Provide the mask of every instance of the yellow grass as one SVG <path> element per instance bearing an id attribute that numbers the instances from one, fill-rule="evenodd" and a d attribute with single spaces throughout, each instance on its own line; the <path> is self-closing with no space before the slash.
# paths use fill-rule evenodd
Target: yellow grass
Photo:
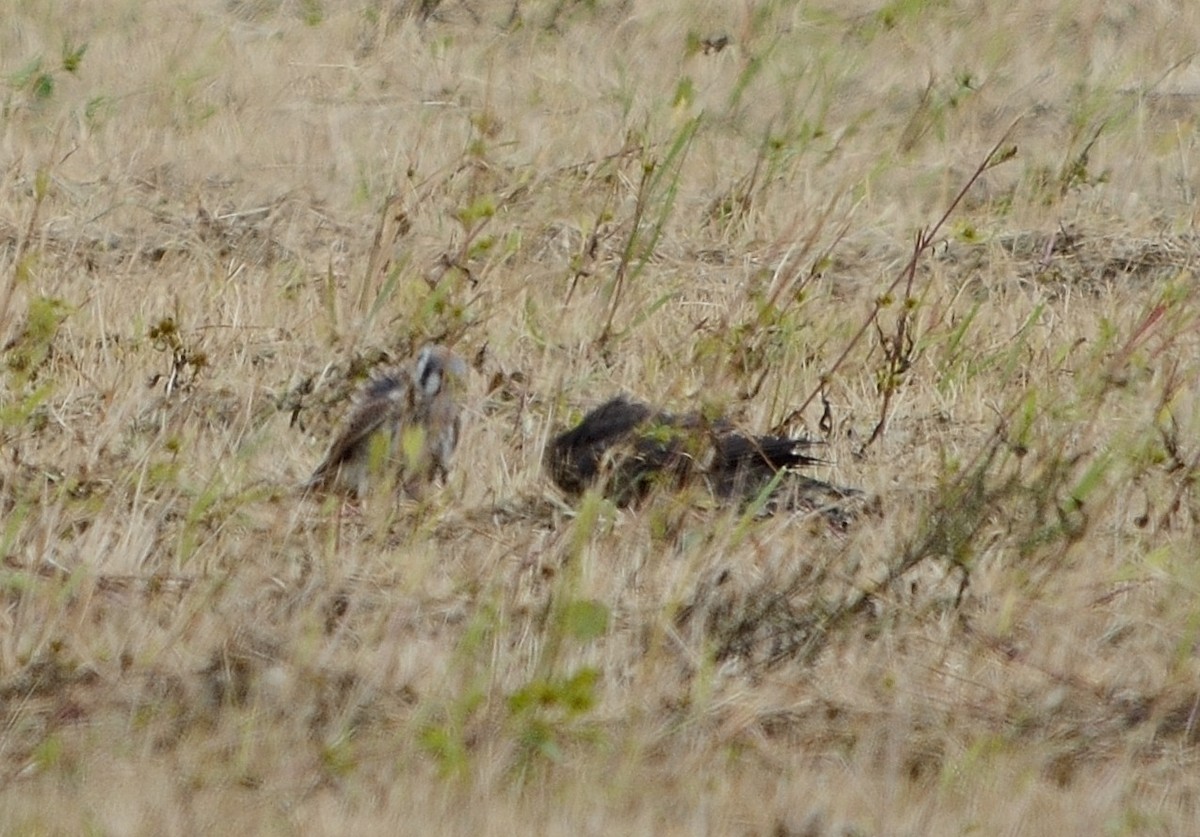
<path id="1" fill-rule="evenodd" d="M 0 29 L 0 369 L 0 832 L 30 834 L 1191 834 L 1200 820 L 1197 499 L 1197 126 L 1199 5 L 1186 2 L 609 2 L 448 0 L 438 3 L 239 0 L 181 3 L 15 0 Z M 748 427 L 821 434 L 823 381 L 830 422 L 822 478 L 870 492 L 869 509 L 845 532 L 806 516 L 754 520 L 695 495 L 656 495 L 634 510 L 559 495 L 539 470 L 549 436 L 618 390 L 677 409 L 720 408 Z M 358 511 L 298 493 L 362 376 L 430 339 L 450 343 L 472 363 L 467 432 L 450 482 L 418 503 L 377 498 Z M 915 239 L 971 187 L 906 279 Z"/>

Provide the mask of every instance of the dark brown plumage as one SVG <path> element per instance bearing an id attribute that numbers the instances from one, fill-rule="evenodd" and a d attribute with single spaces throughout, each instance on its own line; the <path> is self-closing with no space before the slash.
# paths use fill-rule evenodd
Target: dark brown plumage
<path id="1" fill-rule="evenodd" d="M 449 380 L 465 378 L 467 370 L 464 361 L 442 345 L 426 345 L 411 364 L 374 377 L 364 387 L 325 456 L 305 486 L 309 488 L 340 488 L 361 497 L 368 492 L 371 482 L 386 478 L 410 493 L 416 493 L 424 483 L 447 476 L 460 433 L 460 411 Z"/>
<path id="2" fill-rule="evenodd" d="M 641 499 L 654 485 L 677 488 L 701 480 L 715 496 L 725 499 L 752 500 L 769 487 L 772 509 L 781 502 L 790 507 L 815 507 L 813 501 L 797 499 L 797 490 L 851 492 L 792 472 L 795 468 L 822 462 L 807 452 L 822 443 L 813 440 L 769 435 L 760 436 L 741 433 L 724 419 L 708 419 L 698 414 L 675 415 L 654 409 L 648 405 L 619 395 L 586 414 L 577 426 L 554 437 L 547 449 L 544 462 L 555 483 L 567 493 L 578 494 L 594 483 L 604 486 L 605 493 L 622 505 Z"/>

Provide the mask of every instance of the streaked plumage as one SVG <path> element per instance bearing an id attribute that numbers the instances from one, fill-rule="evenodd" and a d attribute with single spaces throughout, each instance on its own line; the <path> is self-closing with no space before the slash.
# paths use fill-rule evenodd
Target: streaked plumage
<path id="1" fill-rule="evenodd" d="M 310 488 L 338 487 L 364 497 L 373 482 L 388 482 L 414 494 L 430 480 L 447 477 L 460 432 L 460 409 L 454 398 L 453 381 L 466 378 L 467 364 L 443 345 L 425 346 L 412 363 L 374 377 L 364 387 L 325 456 L 306 485 Z"/>
<path id="2" fill-rule="evenodd" d="M 693 414 L 679 416 L 653 409 L 649 405 L 618 396 L 587 413 L 578 425 L 554 438 L 546 451 L 546 465 L 554 481 L 565 491 L 577 494 L 593 483 L 603 479 L 607 492 L 622 504 L 638 499 L 655 485 L 680 486 L 701 478 L 718 497 L 753 497 L 782 470 L 822 462 L 805 452 L 821 442 L 780 436 L 757 436 L 740 433 L 727 421 Z"/>

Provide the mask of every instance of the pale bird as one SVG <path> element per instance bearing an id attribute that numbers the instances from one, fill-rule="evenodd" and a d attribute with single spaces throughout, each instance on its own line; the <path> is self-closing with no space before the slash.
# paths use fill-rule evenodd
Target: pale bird
<path id="1" fill-rule="evenodd" d="M 841 500 L 862 495 L 858 490 L 838 487 L 797 473 L 795 468 L 824 462 L 809 453 L 821 441 L 777 435 L 753 435 L 738 431 L 728 420 L 695 414 L 675 415 L 618 395 L 586 414 L 577 426 L 554 437 L 545 452 L 545 464 L 554 482 L 567 493 L 578 494 L 595 483 L 617 503 L 624 505 L 638 501 L 657 486 L 676 489 L 699 482 L 720 500 L 750 502 L 766 492 L 764 510 L 820 510 L 840 526 L 846 516 Z"/>
<path id="2" fill-rule="evenodd" d="M 461 423 L 460 408 L 454 397 L 456 384 L 466 379 L 467 367 L 462 359 L 442 345 L 426 345 L 411 363 L 373 377 L 362 389 L 327 454 L 308 481 L 306 488 L 341 488 L 363 498 L 373 483 L 389 483 L 415 495 L 434 478 L 446 479 L 459 438 Z"/>

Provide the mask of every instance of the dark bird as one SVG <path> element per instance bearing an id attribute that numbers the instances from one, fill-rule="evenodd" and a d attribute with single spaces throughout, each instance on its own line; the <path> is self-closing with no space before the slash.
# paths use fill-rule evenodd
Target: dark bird
<path id="1" fill-rule="evenodd" d="M 305 485 L 309 488 L 340 488 L 362 498 L 373 482 L 388 481 L 413 495 L 426 483 L 447 476 L 460 433 L 461 423 L 460 408 L 454 398 L 454 383 L 466 379 L 466 362 L 442 345 L 426 345 L 412 363 L 373 377 L 363 388 L 320 465 Z"/>
<path id="2" fill-rule="evenodd" d="M 586 414 L 577 426 L 556 436 L 546 449 L 545 464 L 555 484 L 570 494 L 582 493 L 589 485 L 601 484 L 606 494 L 623 506 L 640 499 L 656 486 L 678 488 L 700 481 L 719 499 L 751 501 L 768 491 L 768 508 L 823 508 L 833 499 L 859 493 L 851 489 L 843 489 L 793 472 L 796 467 L 819 464 L 823 461 L 809 453 L 820 441 L 772 435 L 750 435 L 737 431 L 730 422 L 697 414 L 674 415 L 619 395 Z"/>

